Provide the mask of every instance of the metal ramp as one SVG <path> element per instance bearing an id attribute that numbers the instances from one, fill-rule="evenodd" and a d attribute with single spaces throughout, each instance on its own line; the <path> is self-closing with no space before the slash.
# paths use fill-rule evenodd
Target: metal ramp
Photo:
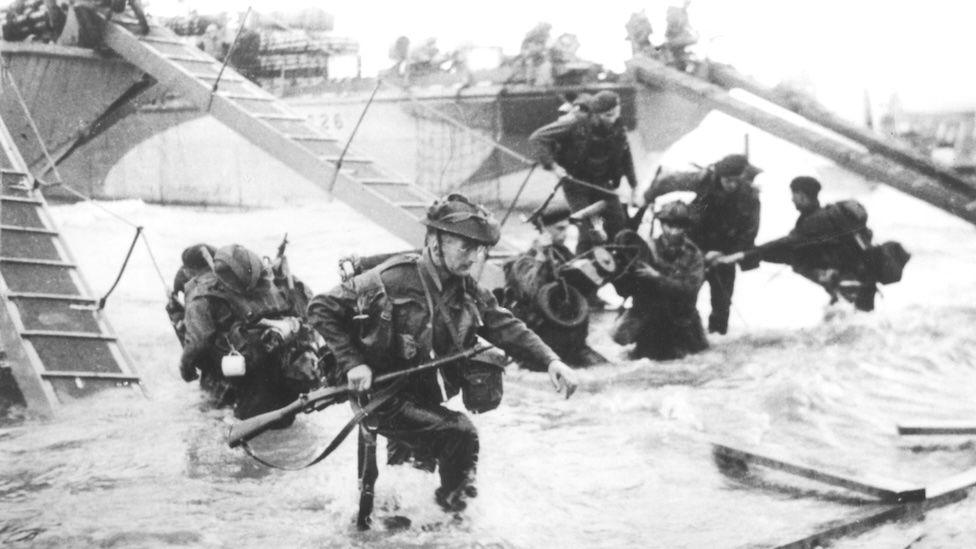
<path id="1" fill-rule="evenodd" d="M 96 303 L 65 244 L 54 226 L 41 193 L 33 188 L 33 181 L 6 125 L 0 120 L 0 261 L 0 338 L 16 388 L 32 412 L 49 417 L 59 405 L 101 390 L 119 388 L 142 391 L 138 378 L 133 372 L 130 359 L 119 343 L 103 314 L 93 307 Z"/>
<path id="2" fill-rule="evenodd" d="M 976 181 L 945 167 L 939 166 L 928 157 L 906 146 L 881 136 L 831 113 L 818 104 L 813 99 L 802 94 L 769 88 L 741 73 L 729 65 L 709 63 L 708 79 L 728 89 L 739 88 L 792 112 L 863 146 L 873 153 L 881 155 L 920 173 L 938 180 L 944 185 L 964 193 L 976 192 Z"/>
<path id="3" fill-rule="evenodd" d="M 147 35 L 140 35 L 131 30 L 136 28 L 134 20 L 114 19 L 107 23 L 103 37 L 105 45 L 173 91 L 222 122 L 320 187 L 328 188 L 344 145 L 335 138 L 325 134 L 274 97 L 229 68 L 225 69 L 219 81 L 219 91 L 211 93 L 221 71 L 221 63 L 193 46 L 185 43 L 166 28 L 154 24 Z M 381 226 L 415 246 L 422 245 L 425 229 L 418 222 L 435 196 L 410 182 L 390 175 L 382 170 L 370 159 L 357 156 L 351 152 L 345 157 L 332 194 Z"/>
<path id="4" fill-rule="evenodd" d="M 913 161 L 903 158 L 895 158 L 894 153 L 882 154 L 877 145 L 849 143 L 850 135 L 833 138 L 824 133 L 797 123 L 779 114 L 757 107 L 731 96 L 728 90 L 724 87 L 669 67 L 655 60 L 644 57 L 636 57 L 628 61 L 628 68 L 638 81 L 654 88 L 673 92 L 690 100 L 699 102 L 833 161 L 840 166 L 869 179 L 886 184 L 968 221 L 976 225 L 976 185 L 958 177 L 951 181 Z M 838 129 L 826 127 L 836 134 Z"/>

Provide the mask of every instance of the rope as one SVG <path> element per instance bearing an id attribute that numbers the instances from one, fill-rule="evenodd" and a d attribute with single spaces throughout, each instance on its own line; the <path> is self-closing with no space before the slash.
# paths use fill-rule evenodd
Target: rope
<path id="1" fill-rule="evenodd" d="M 351 144 L 357 133 L 359 128 L 375 98 L 380 86 L 381 82 L 378 81 L 371 94 L 348 138 L 336 162 L 335 168 L 328 188 L 329 194 L 333 193 L 344 160 Z"/>
<path id="2" fill-rule="evenodd" d="M 538 164 L 533 164 L 530 168 L 505 214 L 500 222 L 500 227 L 504 227 L 511 214 L 515 208 L 520 197 L 527 185 Z"/>
<path id="3" fill-rule="evenodd" d="M 98 302 L 97 310 L 100 311 L 104 309 L 108 298 L 118 285 L 131 257 L 136 244 L 144 228 L 140 226 L 136 228 L 135 234 L 125 257 L 122 265 L 114 282 L 108 290 Z"/>
<path id="4" fill-rule="evenodd" d="M 230 60 L 232 55 L 236 49 L 240 37 L 244 29 L 248 17 L 253 7 L 249 6 L 240 23 L 240 25 L 233 41 L 223 61 L 212 88 L 205 111 L 209 113 L 211 108 L 214 95 L 217 93 L 220 81 L 227 65 Z"/>

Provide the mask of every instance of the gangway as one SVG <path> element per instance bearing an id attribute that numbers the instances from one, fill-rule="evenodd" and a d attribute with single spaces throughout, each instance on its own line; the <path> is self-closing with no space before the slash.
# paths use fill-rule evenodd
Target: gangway
<path id="1" fill-rule="evenodd" d="M 970 222 L 976 224 L 976 187 L 964 180 L 949 184 L 939 176 L 922 173 L 923 168 L 914 163 L 873 152 L 870 147 L 865 148 L 828 135 L 769 110 L 758 107 L 732 96 L 725 87 L 667 66 L 659 61 L 638 55 L 628 62 L 628 68 L 637 81 L 657 89 L 667 90 L 693 101 L 697 101 L 810 151 L 828 158 L 843 167 L 866 178 L 886 184 Z"/>
<path id="2" fill-rule="evenodd" d="M 104 44 L 126 60 L 150 75 L 161 84 L 231 128 L 317 185 L 328 190 L 344 145 L 334 137 L 326 134 L 289 109 L 284 103 L 229 68 L 223 68 L 219 61 L 189 44 L 164 27 L 152 25 L 147 35 L 136 34 L 134 20 L 114 19 L 106 24 L 103 38 Z M 425 228 L 418 222 L 435 196 L 410 181 L 390 175 L 372 161 L 349 150 L 332 190 L 333 195 L 381 226 L 415 246 L 422 245 Z"/>
<path id="3" fill-rule="evenodd" d="M 708 67 L 708 77 L 711 81 L 728 89 L 739 88 L 802 117 L 864 146 L 870 151 L 900 163 L 922 174 L 936 179 L 948 188 L 957 190 L 964 193 L 976 191 L 976 181 L 950 169 L 937 164 L 928 157 L 905 145 L 893 141 L 852 123 L 830 112 L 816 102 L 813 98 L 798 92 L 791 92 L 767 87 L 726 64 L 710 63 Z"/>
<path id="4" fill-rule="evenodd" d="M 141 392 L 140 380 L 133 370 L 131 361 L 93 297 L 65 243 L 51 219 L 45 199 L 37 188 L 5 122 L 0 118 L 0 302 L 0 338 L 10 376 L 17 388 L 4 387 L 5 397 L 27 405 L 28 409 L 40 416 L 50 416 L 62 404 L 101 390 L 116 389 Z"/>

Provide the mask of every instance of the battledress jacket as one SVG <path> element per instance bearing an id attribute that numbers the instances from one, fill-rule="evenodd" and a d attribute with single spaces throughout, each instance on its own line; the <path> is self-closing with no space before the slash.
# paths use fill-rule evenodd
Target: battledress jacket
<path id="1" fill-rule="evenodd" d="M 583 113 L 572 116 L 563 117 L 538 129 L 528 138 L 537 148 L 539 159 L 543 166 L 548 166 L 555 162 L 564 168 L 568 174 L 583 181 L 613 189 L 618 188 L 621 177 L 625 177 L 632 188 L 636 187 L 637 179 L 632 156 L 622 121 L 618 120 L 608 128 L 600 128 L 589 119 L 590 115 Z"/>
<path id="2" fill-rule="evenodd" d="M 649 202 L 661 195 L 677 191 L 690 191 L 697 194 L 691 205 L 697 219 L 687 235 L 703 251 L 716 250 L 727 254 L 753 248 L 759 228 L 761 207 L 757 189 L 751 185 L 741 185 L 731 193 L 723 191 L 719 178 L 712 168 L 703 171 L 681 172 L 662 176 L 645 193 L 645 200 Z"/>
<path id="3" fill-rule="evenodd" d="M 312 299 L 308 312 L 309 320 L 333 351 L 337 366 L 343 374 L 362 363 L 370 366 L 375 375 L 408 368 L 429 360 L 434 356 L 445 356 L 473 346 L 478 335 L 518 359 L 548 364 L 559 358 L 540 338 L 499 304 L 491 292 L 478 286 L 472 278 L 451 276 L 441 279 L 428 256 L 404 255 L 392 259 Z M 437 404 L 457 393 L 460 385 L 458 366 L 441 367 L 446 395 L 442 396 L 435 370 L 410 376 L 402 393 L 421 404 Z M 391 328 L 389 336 L 384 336 L 384 322 Z M 441 310 L 450 318 L 452 326 L 447 323 Z M 430 293 L 430 301 L 424 289 L 425 282 Z M 358 314 L 368 315 L 355 320 Z"/>

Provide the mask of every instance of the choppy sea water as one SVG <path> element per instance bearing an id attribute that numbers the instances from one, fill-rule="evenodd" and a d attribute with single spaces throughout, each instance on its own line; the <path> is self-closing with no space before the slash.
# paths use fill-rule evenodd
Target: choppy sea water
<path id="1" fill-rule="evenodd" d="M 821 526 L 874 508 L 872 498 L 756 467 L 743 477 L 729 477 L 716 467 L 709 442 L 717 438 L 763 447 L 807 464 L 857 476 L 877 476 L 924 484 L 976 467 L 976 437 L 899 438 L 894 428 L 898 421 L 976 420 L 976 333 L 976 286 L 972 278 L 976 249 L 973 228 L 883 190 L 864 194 L 877 237 L 900 240 L 915 254 L 901 284 L 884 288 L 876 312 L 865 316 L 842 308 L 825 309 L 823 292 L 789 272 L 766 266 L 739 279 L 730 335 L 713 339 L 710 351 L 666 364 L 630 360 L 597 329 L 591 340 L 615 363 L 583 371 L 581 391 L 567 402 L 553 392 L 544 374 L 511 371 L 502 408 L 473 419 L 481 432 L 480 495 L 459 519 L 444 515 L 432 501 L 437 477 L 411 469 L 381 466 L 376 516 L 407 515 L 413 523 L 406 530 L 357 533 L 352 525 L 357 499 L 354 443 L 348 442 L 323 463 L 297 473 L 269 470 L 223 444 L 227 413 L 206 408 L 197 389 L 180 381 L 176 368 L 179 348 L 163 313 L 164 289 L 145 250 L 140 247 L 106 311 L 142 376 L 148 396 L 113 393 L 68 405 L 49 423 L 29 418 L 0 428 L 0 544 L 30 547 L 707 547 L 774 546 L 811 534 Z M 181 248 L 198 241 L 239 242 L 271 254 L 284 231 L 289 233 L 292 268 L 317 291 L 335 284 L 334 261 L 344 252 L 376 253 L 404 246 L 339 204 L 279 211 L 229 212 L 168 208 L 125 202 L 103 206 L 143 225 L 167 279 L 175 270 Z M 96 295 L 112 283 L 132 230 L 90 204 L 54 207 L 55 215 Z M 970 499 L 833 544 L 837 547 L 976 547 L 975 504 Z M 338 405 L 321 414 L 302 416 L 294 428 L 258 440 L 255 451 L 284 463 L 299 464 L 330 439 L 350 413 Z"/>

